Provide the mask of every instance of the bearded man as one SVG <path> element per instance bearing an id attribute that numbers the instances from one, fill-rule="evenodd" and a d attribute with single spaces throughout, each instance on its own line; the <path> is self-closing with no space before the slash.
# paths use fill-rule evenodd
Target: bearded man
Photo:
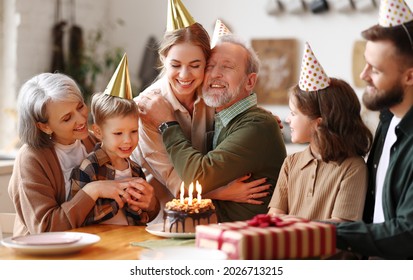
<path id="1" fill-rule="evenodd" d="M 413 259 L 413 39 L 413 15 L 407 5 L 398 1 L 382 1 L 382 5 L 390 5 L 381 8 L 380 19 L 378 24 L 362 32 L 362 36 L 367 40 L 365 54 L 366 65 L 360 76 L 368 84 L 363 97 L 363 102 L 368 109 L 380 111 L 380 121 L 376 131 L 374 142 L 368 159 L 369 177 L 369 188 L 366 199 L 363 222 L 337 224 L 337 248 L 359 253 L 370 258 L 403 259 Z M 391 12 L 392 16 L 387 16 L 386 12 Z M 392 10 L 401 8 L 398 12 Z"/>

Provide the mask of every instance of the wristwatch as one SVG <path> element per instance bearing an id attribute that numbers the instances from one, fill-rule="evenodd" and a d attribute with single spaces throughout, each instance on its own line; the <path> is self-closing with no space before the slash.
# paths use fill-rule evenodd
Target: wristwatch
<path id="1" fill-rule="evenodd" d="M 168 122 L 164 122 L 158 127 L 158 131 L 159 130 L 161 134 L 163 134 L 165 130 L 171 126 L 178 125 L 180 124 L 176 121 L 170 121 Z"/>

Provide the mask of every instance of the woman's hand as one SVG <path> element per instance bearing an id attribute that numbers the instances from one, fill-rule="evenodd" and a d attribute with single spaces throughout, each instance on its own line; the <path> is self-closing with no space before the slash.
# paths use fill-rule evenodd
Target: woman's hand
<path id="1" fill-rule="evenodd" d="M 95 202 L 99 198 L 107 198 L 114 199 L 118 204 L 120 208 L 123 208 L 125 203 L 126 202 L 131 199 L 130 194 L 124 190 L 135 185 L 132 183 L 132 179 L 125 179 L 117 181 L 113 180 L 108 180 L 94 181 L 86 184 L 82 190 L 86 192 Z"/>
<path id="2" fill-rule="evenodd" d="M 268 212 L 269 215 L 275 215 L 273 216 L 281 215 L 285 215 L 286 213 L 286 212 L 280 209 L 275 208 L 271 207 Z"/>
<path id="3" fill-rule="evenodd" d="M 125 189 L 125 190 L 128 195 L 127 202 L 130 209 L 137 212 L 141 209 L 145 211 L 150 212 L 155 210 L 157 206 L 157 202 L 156 198 L 154 194 L 154 190 L 152 186 L 142 178 L 135 178 L 131 183 L 133 185 Z"/>
<path id="4" fill-rule="evenodd" d="M 139 110 L 139 117 L 143 123 L 144 123 L 148 126 L 158 128 L 161 123 L 169 121 L 175 121 L 174 111 L 172 106 L 161 94 L 159 90 L 154 90 L 149 92 L 136 100 L 137 105 Z"/>
<path id="5" fill-rule="evenodd" d="M 271 184 L 263 184 L 266 182 L 266 178 L 259 179 L 249 182 L 244 182 L 252 176 L 250 174 L 234 180 L 227 185 L 214 190 L 207 193 L 203 196 L 206 198 L 221 200 L 226 200 L 241 203 L 257 204 L 257 205 L 265 203 L 259 199 L 269 195 L 269 192 L 265 191 L 270 188 Z"/>
<path id="6" fill-rule="evenodd" d="M 152 220 L 159 213 L 159 202 L 155 196 L 153 187 L 142 178 L 128 178 L 121 180 L 105 180 L 90 182 L 81 190 L 85 191 L 95 202 L 99 198 L 107 198 L 114 199 L 120 208 L 124 208 L 127 203 L 128 208 L 133 211 L 139 213 L 146 211 L 148 221 Z"/>

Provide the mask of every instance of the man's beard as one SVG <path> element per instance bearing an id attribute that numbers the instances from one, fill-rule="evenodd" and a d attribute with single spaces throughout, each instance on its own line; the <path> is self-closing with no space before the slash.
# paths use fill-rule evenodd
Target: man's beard
<path id="1" fill-rule="evenodd" d="M 389 108 L 395 105 L 399 104 L 403 101 L 404 91 L 400 85 L 395 85 L 393 88 L 387 91 L 380 91 L 375 88 L 375 92 L 370 94 L 366 90 L 362 97 L 363 103 L 367 109 L 374 111 L 378 111 Z"/>
<path id="2" fill-rule="evenodd" d="M 227 90 L 222 93 L 218 94 L 214 93 L 214 90 L 209 87 L 209 85 L 207 89 L 203 88 L 202 96 L 206 105 L 213 108 L 219 108 L 224 106 L 228 104 L 234 99 L 237 97 L 241 90 L 244 85 L 245 80 L 243 80 L 236 89 L 232 90 L 227 89 Z"/>

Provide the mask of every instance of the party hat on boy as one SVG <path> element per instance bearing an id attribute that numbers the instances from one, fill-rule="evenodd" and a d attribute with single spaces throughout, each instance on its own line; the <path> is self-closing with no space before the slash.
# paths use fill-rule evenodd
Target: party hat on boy
<path id="1" fill-rule="evenodd" d="M 187 27 L 195 23 L 195 21 L 183 4 L 180 0 L 168 0 L 167 24 L 167 30 L 165 31 L 172 31 Z"/>
<path id="2" fill-rule="evenodd" d="M 105 90 L 104 93 L 109 95 L 123 98 L 128 99 L 133 99 L 132 91 L 128 69 L 127 57 L 125 53 L 117 68 L 114 73 Z"/>
<path id="3" fill-rule="evenodd" d="M 306 42 L 304 51 L 302 59 L 301 70 L 299 82 L 299 88 L 304 91 L 315 91 L 323 89 L 330 85 L 330 80 L 319 63 L 312 50 L 308 42 Z"/>
<path id="4" fill-rule="evenodd" d="M 385 27 L 390 27 L 400 25 L 408 22 L 413 20 L 413 13 L 405 2 L 404 0 L 381 0 L 380 6 L 379 17 L 379 25 Z"/>
<path id="5" fill-rule="evenodd" d="M 227 26 L 219 19 L 217 19 L 216 22 L 212 38 L 211 43 L 211 49 L 215 46 L 219 38 L 220 37 L 222 36 L 231 34 L 231 33 Z"/>

